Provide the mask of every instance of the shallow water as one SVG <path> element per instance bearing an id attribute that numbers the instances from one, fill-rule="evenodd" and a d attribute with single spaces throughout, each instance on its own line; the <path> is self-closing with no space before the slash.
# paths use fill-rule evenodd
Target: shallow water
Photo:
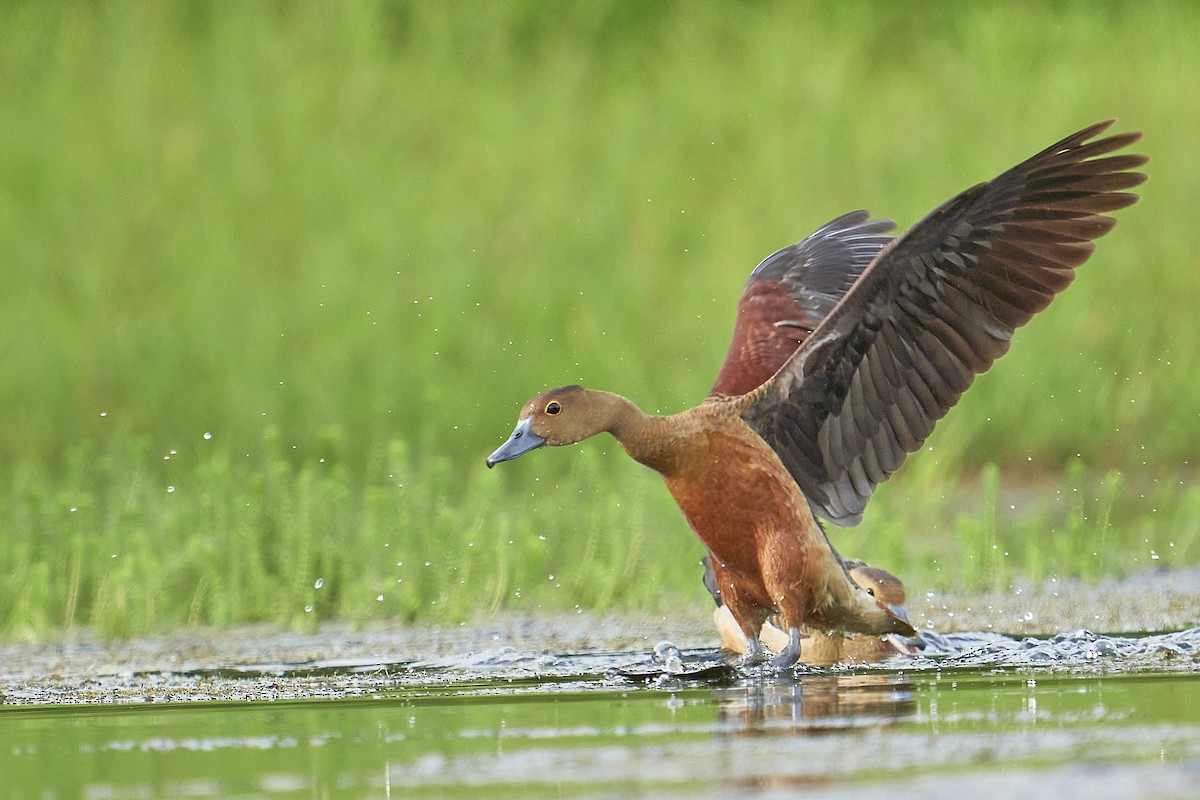
<path id="1" fill-rule="evenodd" d="M 120 676 L 136 692 L 117 704 L 7 706 L 0 714 L 0 770 L 8 797 L 404 797 L 785 796 L 800 788 L 806 796 L 839 797 L 874 791 L 914 791 L 922 797 L 1040 795 L 1063 797 L 1193 797 L 1200 777 L 1200 630 L 1144 637 L 1103 637 L 1080 631 L 1046 639 L 1015 639 L 987 633 L 933 637 L 923 657 L 864 669 L 799 669 L 795 674 L 737 673 L 707 649 L 612 652 L 554 655 L 499 648 L 469 655 L 382 664 L 360 659 L 330 659 L 288 664 L 239 665 Z M 258 702 L 204 701 L 204 696 L 294 698 Z M 5 703 L 23 702 L 11 685 L 5 692 Z"/>

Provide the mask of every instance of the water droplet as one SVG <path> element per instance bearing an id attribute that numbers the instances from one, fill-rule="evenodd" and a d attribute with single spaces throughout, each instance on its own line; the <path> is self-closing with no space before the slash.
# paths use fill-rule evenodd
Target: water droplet
<path id="1" fill-rule="evenodd" d="M 381 594 L 376 597 L 376 601 L 379 602 L 383 602 L 384 600 L 384 595 Z"/>
<path id="2" fill-rule="evenodd" d="M 203 439 L 206 440 L 210 440 L 214 437 L 213 436 L 211 432 L 205 432 L 203 435 Z"/>
<path id="3" fill-rule="evenodd" d="M 323 588 L 324 583 L 323 578 L 318 578 L 314 584 L 314 588 L 319 589 Z"/>
<path id="4" fill-rule="evenodd" d="M 313 611 L 313 606 L 311 605 L 306 605 L 304 608 L 305 613 L 312 613 Z"/>
<path id="5" fill-rule="evenodd" d="M 175 491 L 175 486 L 170 484 L 167 488 L 167 492 L 170 493 L 174 493 Z"/>

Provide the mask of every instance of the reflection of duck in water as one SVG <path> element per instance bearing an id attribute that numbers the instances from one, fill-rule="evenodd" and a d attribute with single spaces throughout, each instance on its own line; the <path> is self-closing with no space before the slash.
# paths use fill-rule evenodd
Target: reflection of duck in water
<path id="1" fill-rule="evenodd" d="M 919 642 L 892 634 L 877 636 L 863 635 L 849 636 L 841 631 L 802 630 L 800 661 L 806 664 L 816 665 L 874 663 L 902 656 L 909 657 L 919 652 Z M 887 571 L 858 560 L 846 559 L 844 563 L 854 583 L 872 596 L 885 602 L 898 613 L 907 617 L 903 608 L 906 598 L 904 585 L 899 578 Z M 713 614 L 714 623 L 721 637 L 723 649 L 736 653 L 745 653 L 747 639 L 722 601 L 709 558 L 705 557 L 702 562 L 705 568 L 704 582 L 717 606 Z M 760 633 L 761 642 L 772 650 L 778 651 L 787 645 L 788 636 L 773 623 L 774 618 L 763 624 Z"/>
<path id="2" fill-rule="evenodd" d="M 861 673 L 840 675 L 806 675 L 771 681 L 742 681 L 731 685 L 714 688 L 713 696 L 719 702 L 719 719 L 733 735 L 756 735 L 764 733 L 813 733 L 830 730 L 845 730 L 848 725 L 885 725 L 912 715 L 916 709 L 913 683 L 903 675 L 895 673 Z"/>
<path id="3" fill-rule="evenodd" d="M 659 472 L 691 527 L 707 548 L 722 598 L 745 635 L 747 660 L 760 658 L 759 633 L 770 614 L 781 614 L 789 637 L 774 663 L 784 667 L 801 658 L 801 627 L 825 631 L 914 635 L 909 623 L 854 582 L 813 515 L 841 525 L 856 525 L 871 495 L 923 442 L 976 377 L 1008 350 L 1012 334 L 1065 288 L 1095 248 L 1092 242 L 1116 224 L 1107 213 L 1134 203 L 1138 196 L 1125 192 L 1146 177 L 1132 170 L 1147 160 L 1139 155 L 1110 155 L 1137 140 L 1137 133 L 1095 139 L 1112 124 L 1105 121 L 1069 136 L 988 182 L 973 186 L 939 207 L 903 235 L 886 241 L 862 267 L 857 253 L 850 258 L 856 277 L 839 254 L 864 237 L 876 239 L 881 228 L 861 214 L 841 218 L 805 242 L 772 255 L 756 268 L 744 293 L 730 355 L 740 368 L 763 348 L 782 344 L 786 360 L 761 383 L 728 395 L 717 389 L 703 404 L 671 416 L 648 416 L 623 396 L 568 386 L 538 394 L 523 406 L 513 435 L 486 460 L 489 467 L 544 445 L 570 445 L 602 432 L 611 433 L 631 457 Z M 759 313 L 745 300 L 761 287 L 769 300 L 794 304 L 794 316 L 774 316 L 770 341 L 738 338 L 743 316 Z M 793 270 L 808 276 L 808 289 L 774 291 Z"/>

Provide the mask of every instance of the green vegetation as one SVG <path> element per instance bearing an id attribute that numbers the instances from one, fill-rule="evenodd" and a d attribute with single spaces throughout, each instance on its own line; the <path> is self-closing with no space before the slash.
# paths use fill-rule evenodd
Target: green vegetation
<path id="1" fill-rule="evenodd" d="M 0 636 L 38 637 L 83 624 L 113 634 L 262 620 L 301 625 L 332 617 L 456 621 L 502 608 L 653 607 L 702 602 L 697 545 L 659 482 L 604 441 L 544 452 L 488 474 L 482 459 L 510 431 L 518 405 L 539 388 L 573 382 L 622 392 L 652 411 L 676 411 L 702 399 L 723 355 L 737 294 L 755 261 L 841 212 L 865 206 L 906 226 L 943 199 L 1090 122 L 1113 115 L 1145 133 L 1151 180 L 1065 296 L 1018 335 L 1013 352 L 979 381 L 905 470 L 879 493 L 862 528 L 832 534 L 840 549 L 896 569 L 913 588 L 1003 586 L 1017 577 L 1105 573 L 1197 562 L 1200 320 L 1195 311 L 1200 162 L 1195 156 L 1200 10 L 1191 4 L 591 4 L 306 3 L 0 5 L 0 349 L 6 360 L 0 441 Z"/>

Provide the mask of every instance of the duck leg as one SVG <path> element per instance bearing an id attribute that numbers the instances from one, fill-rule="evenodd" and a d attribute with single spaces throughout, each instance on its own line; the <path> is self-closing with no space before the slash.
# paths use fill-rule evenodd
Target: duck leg
<path id="1" fill-rule="evenodd" d="M 745 653 L 737 660 L 737 666 L 742 667 L 748 667 L 757 666 L 768 661 L 769 653 L 763 646 L 760 640 L 756 637 L 747 637 Z"/>
<path id="2" fill-rule="evenodd" d="M 746 641 L 745 653 L 737 661 L 738 666 L 756 666 L 766 662 L 770 657 L 770 651 L 764 646 L 759 633 L 766 618 L 767 613 L 756 608 L 740 610 L 732 605 L 730 609 L 741 628 Z"/>
<path id="3" fill-rule="evenodd" d="M 760 638 L 762 628 L 770 612 L 748 596 L 719 559 L 712 557 L 710 563 L 713 573 L 713 581 L 709 591 L 715 591 L 721 602 L 728 610 L 737 624 L 746 640 L 745 652 L 737 662 L 738 666 L 754 666 L 765 662 L 769 655 Z"/>
<path id="4" fill-rule="evenodd" d="M 806 622 L 813 604 L 812 585 L 818 582 L 814 574 L 820 563 L 821 552 L 812 553 L 813 547 L 795 548 L 792 539 L 785 536 L 776 540 L 764 559 L 763 574 L 764 583 L 783 619 L 782 628 L 786 625 L 788 636 L 787 643 L 770 662 L 771 667 L 778 669 L 790 668 L 800 660 L 802 634 L 799 626 Z M 820 539 L 806 544 L 821 544 Z M 820 532 L 814 521 L 812 528 Z"/>
<path id="5" fill-rule="evenodd" d="M 801 653 L 801 634 L 798 627 L 790 627 L 787 645 L 770 661 L 770 667 L 778 669 L 785 669 L 794 666 L 799 660 Z"/>

